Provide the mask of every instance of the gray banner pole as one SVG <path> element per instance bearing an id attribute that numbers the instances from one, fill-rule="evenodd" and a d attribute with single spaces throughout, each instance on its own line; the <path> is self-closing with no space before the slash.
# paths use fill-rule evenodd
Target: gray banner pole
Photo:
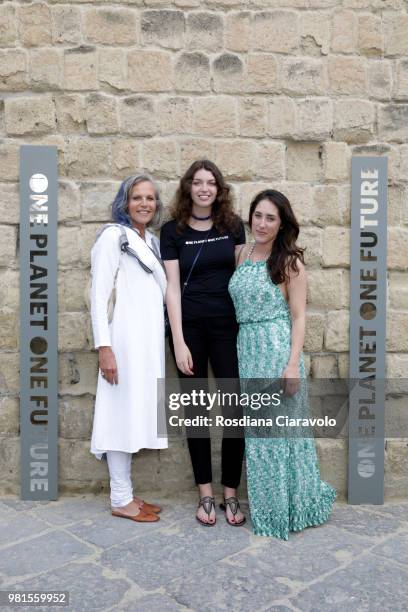
<path id="1" fill-rule="evenodd" d="M 58 456 L 57 452 L 58 434 L 58 399 L 57 395 L 58 379 L 57 356 L 57 148 L 48 146 L 21 146 L 20 151 L 20 419 L 21 441 L 21 498 L 28 500 L 56 500 L 58 495 Z"/>
<path id="2" fill-rule="evenodd" d="M 382 504 L 384 500 L 384 432 L 386 324 L 387 242 L 387 158 L 371 157 L 352 157 L 351 261 L 350 286 L 350 363 L 349 434 L 348 499 L 350 504 Z"/>

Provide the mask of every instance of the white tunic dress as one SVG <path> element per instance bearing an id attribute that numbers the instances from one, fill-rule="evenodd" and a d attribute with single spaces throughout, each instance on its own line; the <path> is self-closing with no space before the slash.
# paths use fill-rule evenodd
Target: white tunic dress
<path id="1" fill-rule="evenodd" d="M 92 321 L 95 347 L 111 346 L 116 357 L 119 385 L 110 385 L 99 373 L 91 445 L 91 452 L 99 458 L 108 450 L 122 451 L 132 453 L 144 448 L 158 449 L 167 448 L 167 438 L 162 430 L 158 433 L 158 420 L 157 381 L 165 376 L 165 359 L 163 297 L 164 272 L 160 269 L 157 273 L 163 275 L 161 288 L 154 275 L 147 273 L 135 258 L 126 253 L 121 253 L 119 246 L 120 228 L 108 227 L 101 235 L 92 249 L 92 286 L 91 301 Z M 116 302 L 112 322 L 108 324 L 107 305 L 114 283 L 114 277 L 120 260 L 120 265 L 116 283 Z M 133 230 L 126 228 L 129 246 L 139 252 L 140 240 Z M 146 242 L 150 247 L 156 238 L 146 230 Z M 149 251 L 154 265 L 161 266 Z"/>

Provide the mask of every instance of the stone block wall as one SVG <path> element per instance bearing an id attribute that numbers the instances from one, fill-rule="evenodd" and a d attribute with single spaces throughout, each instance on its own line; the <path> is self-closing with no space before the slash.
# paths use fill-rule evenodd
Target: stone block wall
<path id="1" fill-rule="evenodd" d="M 165 203 L 169 203 L 181 174 L 194 159 L 207 156 L 217 162 L 233 187 L 237 211 L 246 217 L 251 196 L 269 185 L 288 194 L 301 224 L 301 243 L 306 249 L 309 278 L 306 350 L 310 371 L 315 377 L 347 377 L 349 278 L 350 156 L 356 153 L 389 156 L 389 271 L 387 355 L 388 377 L 405 377 L 408 365 L 408 0 L 105 0 L 57 0 L 28 2 L 11 0 L 0 4 L 0 439 L 1 491 L 18 491 L 19 434 L 18 415 L 18 171 L 19 145 L 28 143 L 56 145 L 59 157 L 59 280 L 60 452 L 62 489 L 99 490 L 107 485 L 106 467 L 88 454 L 97 363 L 91 340 L 90 322 L 83 295 L 88 275 L 90 250 L 97 228 L 109 218 L 109 205 L 121 179 L 137 170 L 149 170 L 160 182 Z M 165 452 L 142 453 L 136 460 L 135 473 L 142 488 L 171 490 L 193 486 L 185 444 L 181 439 Z M 386 451 L 386 490 L 388 496 L 408 495 L 408 440 L 389 440 Z M 346 454 L 344 441 L 321 440 L 318 444 L 323 474 L 344 493 L 346 486 Z"/>

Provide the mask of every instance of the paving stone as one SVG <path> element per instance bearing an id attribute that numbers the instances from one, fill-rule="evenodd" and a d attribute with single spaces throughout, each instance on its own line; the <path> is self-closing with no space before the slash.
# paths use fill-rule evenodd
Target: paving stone
<path id="1" fill-rule="evenodd" d="M 158 594 L 154 594 L 132 601 L 125 605 L 121 605 L 117 608 L 118 612 L 141 612 L 152 612 L 156 611 L 173 612 L 185 611 L 185 607 L 177 604 L 175 601 L 166 595 Z"/>
<path id="2" fill-rule="evenodd" d="M 332 574 L 324 580 L 314 584 L 294 598 L 290 600 L 295 607 L 303 611 L 329 610 L 333 612 L 367 611 L 371 612 L 388 610 L 397 611 L 408 610 L 408 572 L 385 560 L 381 560 L 373 555 L 367 554 L 352 563 L 346 568 Z"/>
<path id="3" fill-rule="evenodd" d="M 165 529 L 134 540 L 123 545 L 116 546 L 104 552 L 101 558 L 102 564 L 113 569 L 123 570 L 134 582 L 146 588 L 156 588 L 167 583 L 171 580 L 190 573 L 196 569 L 208 567 L 216 561 L 247 547 L 250 542 L 250 535 L 245 529 L 236 529 L 232 538 L 231 528 L 227 531 L 219 528 L 219 526 L 205 528 L 198 524 L 193 516 L 180 523 L 176 524 Z"/>
<path id="4" fill-rule="evenodd" d="M 130 520 L 115 518 L 108 512 L 104 513 L 100 513 L 95 519 L 90 519 L 77 523 L 72 526 L 67 528 L 69 532 L 83 540 L 101 548 L 108 548 L 114 545 L 121 544 L 136 537 L 143 536 L 162 527 L 165 523 L 162 519 L 154 523 L 138 523 Z"/>
<path id="5" fill-rule="evenodd" d="M 1 514 L 0 515 L 0 545 L 2 546 L 25 538 L 34 536 L 49 529 L 49 525 L 44 521 L 40 520 L 39 518 L 33 517 L 28 514 L 17 513 L 9 509 L 7 517 Z"/>
<path id="6" fill-rule="evenodd" d="M 46 501 L 38 501 L 22 500 L 17 497 L 12 497 L 8 498 L 4 497 L 1 503 L 17 512 L 23 512 L 47 505 L 52 502 Z"/>
<path id="7" fill-rule="evenodd" d="M 378 512 L 384 514 L 388 514 L 397 518 L 403 521 L 408 522 L 408 502 L 405 503 L 397 504 L 388 503 L 384 505 L 378 507 Z"/>
<path id="8" fill-rule="evenodd" d="M 290 534 L 290 540 L 286 542 L 272 538 L 263 538 L 268 544 L 250 551 L 240 561 L 248 571 L 254 562 L 258 561 L 264 565 L 266 574 L 272 577 L 281 577 L 303 583 L 319 578 L 325 574 L 341 566 L 344 561 L 350 561 L 366 549 L 369 540 L 344 532 L 331 525 L 325 525 L 315 528 L 307 529 L 302 532 Z"/>
<path id="9" fill-rule="evenodd" d="M 388 539 L 383 543 L 375 547 L 370 551 L 374 554 L 398 561 L 400 563 L 408 565 L 408 533 L 399 533 L 399 534 Z"/>
<path id="10" fill-rule="evenodd" d="M 47 521 L 53 525 L 58 525 L 58 526 L 70 524 L 81 521 L 98 513 L 104 512 L 108 513 L 108 505 L 107 498 L 102 496 L 96 496 L 94 497 L 62 499 L 56 502 L 50 502 L 47 506 L 33 510 L 33 514 Z"/>
<path id="11" fill-rule="evenodd" d="M 124 596 L 130 585 L 127 581 L 105 575 L 102 568 L 94 564 L 86 563 L 73 563 L 33 578 L 13 585 L 12 590 L 48 591 L 69 591 L 69 608 L 61 608 L 74 612 L 88 610 L 104 610 L 117 605 Z M 27 610 L 33 610 L 33 607 L 27 607 Z M 46 610 L 51 608 L 40 608 Z"/>
<path id="12" fill-rule="evenodd" d="M 77 560 L 94 553 L 92 548 L 79 542 L 72 536 L 62 532 L 55 531 L 15 545 L 7 548 L 7 554 L 2 554 L 0 558 L 0 573 L 10 577 L 14 576 L 18 577 L 26 575 L 48 571 L 71 561 Z"/>
<path id="13" fill-rule="evenodd" d="M 200 610 L 204 612 L 216 610 L 256 610 L 269 604 L 274 600 L 282 599 L 291 594 L 290 587 L 280 582 L 268 573 L 264 564 L 253 558 L 250 565 L 243 564 L 243 557 L 236 556 L 228 563 L 222 560 L 209 568 L 208 564 L 204 573 L 202 568 L 181 578 L 167 586 L 167 592 L 176 598 L 178 602 L 194 610 Z"/>
<path id="14" fill-rule="evenodd" d="M 400 521 L 393 517 L 382 516 L 373 511 L 378 506 L 362 506 L 336 505 L 331 520 L 331 524 L 338 526 L 351 533 L 372 538 L 380 538 L 396 531 L 401 525 Z"/>

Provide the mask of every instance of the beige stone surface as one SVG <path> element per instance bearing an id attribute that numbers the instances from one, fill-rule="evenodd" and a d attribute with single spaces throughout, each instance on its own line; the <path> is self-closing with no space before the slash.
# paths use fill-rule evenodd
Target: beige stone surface
<path id="1" fill-rule="evenodd" d="M 114 97 L 96 93 L 88 95 L 86 102 L 86 121 L 88 132 L 95 135 L 108 134 L 119 132 L 119 119 L 117 107 L 117 102 Z"/>
<path id="2" fill-rule="evenodd" d="M 140 144 L 133 138 L 123 138 L 119 139 L 115 139 L 112 144 L 112 173 L 115 178 L 122 179 L 135 173 L 141 164 Z"/>
<path id="3" fill-rule="evenodd" d="M 16 5 L 12 4 L 11 2 L 7 2 L 0 6 L 0 47 L 10 47 L 15 46 L 17 37 Z"/>
<path id="4" fill-rule="evenodd" d="M 215 58 L 212 65 L 213 79 L 213 87 L 216 92 L 231 93 L 236 93 L 241 92 L 244 87 L 252 76 L 244 77 L 244 66 L 242 61 L 238 55 L 230 53 L 223 53 Z"/>
<path id="5" fill-rule="evenodd" d="M 0 301 L 2 308 L 9 310 L 19 310 L 19 271 L 14 269 L 0 268 Z"/>
<path id="6" fill-rule="evenodd" d="M 365 93 L 367 89 L 366 78 L 366 70 L 365 59 L 358 57 L 334 56 L 330 56 L 328 60 L 328 70 L 331 92 L 338 94 L 342 94 L 361 95 Z"/>
<path id="7" fill-rule="evenodd" d="M 0 223 L 11 224 L 9 223 L 18 224 L 20 216 L 19 203 L 19 191 L 17 183 L 0 183 Z"/>
<path id="8" fill-rule="evenodd" d="M 23 50 L 17 49 L 10 49 L 6 50 L 0 49 L 0 91 L 17 91 L 24 90 L 26 87 L 28 82 L 27 69 L 27 55 Z"/>
<path id="9" fill-rule="evenodd" d="M 128 84 L 127 77 L 127 54 L 125 50 L 120 48 L 99 48 L 98 53 L 98 78 L 102 86 L 107 86 L 114 91 L 127 89 Z"/>
<path id="10" fill-rule="evenodd" d="M 133 45 L 138 42 L 137 12 L 131 9 L 109 8 L 98 8 L 92 9 L 88 9 L 83 18 L 85 36 L 90 43 L 104 44 L 109 45 Z"/>
<path id="11" fill-rule="evenodd" d="M 318 144 L 304 143 L 289 143 L 287 147 L 287 176 L 288 180 L 309 182 L 313 181 L 317 181 L 321 178 L 322 172 L 321 153 L 321 149 Z"/>
<path id="12" fill-rule="evenodd" d="M 385 50 L 386 55 L 391 56 L 403 55 L 408 53 L 408 40 L 406 36 L 406 32 L 408 27 L 408 14 L 396 12 L 389 13 L 384 15 Z"/>
<path id="13" fill-rule="evenodd" d="M 328 80 L 326 63 L 320 59 L 296 57 L 298 58 L 285 58 L 280 61 L 280 82 L 281 88 L 284 93 L 298 95 L 326 95 L 328 88 Z"/>
<path id="14" fill-rule="evenodd" d="M 295 11 L 277 10 L 278 11 L 262 12 L 255 14 L 252 42 L 254 48 L 263 51 L 285 53 L 289 53 L 297 49 L 299 42 L 299 16 Z"/>
<path id="15" fill-rule="evenodd" d="M 341 311 L 332 311 L 328 312 L 326 319 L 325 331 L 324 335 L 325 339 L 324 345 L 327 350 L 337 352 L 349 350 L 349 312 L 345 310 Z"/>
<path id="16" fill-rule="evenodd" d="M 59 43 L 64 44 L 68 43 L 75 44 L 80 43 L 82 35 L 81 28 L 81 12 L 78 7 L 70 5 L 56 5 L 51 8 L 52 28 L 52 39 L 53 43 Z"/>
<path id="17" fill-rule="evenodd" d="M 120 99 L 119 108 L 121 131 L 126 134 L 131 134 L 137 136 L 149 136 L 155 134 L 158 129 L 158 120 L 154 98 L 145 96 L 133 96 Z"/>
<path id="18" fill-rule="evenodd" d="M 225 47 L 229 50 L 239 52 L 243 52 L 248 50 L 250 46 L 251 34 L 251 13 L 248 11 L 240 11 L 238 12 L 233 12 L 227 13 L 225 20 L 225 35 L 224 33 Z"/>
<path id="19" fill-rule="evenodd" d="M 221 15 L 210 12 L 198 11 L 200 12 L 192 12 L 187 15 L 186 26 L 186 48 L 193 50 L 205 50 L 212 52 L 219 50 L 222 46 L 223 30 L 223 21 Z"/>
<path id="20" fill-rule="evenodd" d="M 349 266 L 350 262 L 350 231 L 348 228 L 338 227 L 327 227 L 324 232 L 323 245 L 323 265 L 328 267 Z"/>
<path id="21" fill-rule="evenodd" d="M 175 87 L 177 91 L 188 92 L 201 92 L 210 90 L 210 64 L 208 56 L 201 52 L 183 52 L 175 59 Z"/>
<path id="22" fill-rule="evenodd" d="M 215 152 L 214 142 L 212 139 L 198 138 L 187 138 L 182 140 L 179 147 L 180 155 L 180 170 L 182 174 L 196 159 L 213 159 Z"/>
<path id="23" fill-rule="evenodd" d="M 255 150 L 255 146 L 252 142 L 243 140 L 232 140 L 228 141 L 223 141 L 219 142 L 216 148 L 216 154 L 215 161 L 218 166 L 223 168 L 223 172 L 228 180 L 233 179 L 250 180 L 252 177 L 252 167 L 253 161 L 256 157 Z"/>
<path id="24" fill-rule="evenodd" d="M 306 329 L 304 346 L 304 350 L 308 352 L 317 352 L 322 350 L 323 346 L 324 324 L 324 315 L 318 312 L 308 311 L 306 318 Z"/>
<path id="25" fill-rule="evenodd" d="M 62 85 L 62 75 L 63 57 L 61 52 L 53 49 L 35 49 L 30 52 L 29 66 L 31 82 L 31 85 L 34 90 L 45 91 L 49 90 L 60 89 Z"/>
<path id="26" fill-rule="evenodd" d="M 87 179 L 97 177 L 105 178 L 109 172 L 110 150 L 111 142 L 103 140 L 91 140 L 84 138 L 70 138 L 67 143 L 66 153 L 65 157 L 67 173 L 71 178 L 82 178 Z"/>
<path id="27" fill-rule="evenodd" d="M 132 91 L 139 92 L 154 92 L 167 91 L 171 89 L 173 84 L 173 73 L 170 54 L 164 51 L 137 50 L 133 50 L 128 53 L 128 79 L 129 87 Z"/>
<path id="28" fill-rule="evenodd" d="M 308 290 L 307 297 L 308 303 L 316 307 L 320 307 L 326 310 L 339 310 L 347 307 L 349 298 L 348 287 L 349 280 L 345 270 L 336 269 L 334 270 L 312 270 L 308 271 Z"/>
<path id="29" fill-rule="evenodd" d="M 269 103 L 268 122 L 268 134 L 272 137 L 284 137 L 293 138 L 294 134 L 296 134 L 296 105 L 293 99 L 289 97 L 273 96 Z"/>
<path id="30" fill-rule="evenodd" d="M 76 48 L 72 48 L 65 50 L 64 59 L 64 88 L 67 90 L 89 90 L 98 89 L 97 69 L 98 63 L 98 55 L 95 47 L 85 45 Z"/>
<path id="31" fill-rule="evenodd" d="M 38 46 L 52 43 L 51 13 L 49 5 L 45 2 L 36 2 L 20 6 L 18 10 L 19 22 L 19 30 L 22 44 L 26 46 Z"/>
<path id="32" fill-rule="evenodd" d="M 270 54 L 253 53 L 248 54 L 247 63 L 247 73 L 245 81 L 245 90 L 250 93 L 265 93 L 277 91 L 277 84 L 278 64 L 276 58 Z"/>
<path id="33" fill-rule="evenodd" d="M 239 100 L 238 113 L 239 111 L 239 128 L 241 136 L 254 137 L 263 137 L 267 132 L 268 108 L 266 100 L 255 97 L 244 97 Z"/>
<path id="34" fill-rule="evenodd" d="M 238 129 L 238 122 L 236 101 L 233 98 L 225 96 L 203 97 L 197 99 L 194 109 L 194 127 L 196 133 L 206 136 L 223 137 L 233 136 L 237 135 Z"/>
<path id="35" fill-rule="evenodd" d="M 86 98 L 79 94 L 62 94 L 54 97 L 57 120 L 57 125 L 60 130 L 64 132 L 81 132 L 85 130 L 86 112 Z"/>
<path id="36" fill-rule="evenodd" d="M 384 50 L 384 39 L 382 22 L 381 17 L 373 14 L 364 14 L 358 17 L 358 45 L 360 53 L 367 55 L 381 55 Z"/>
<path id="37" fill-rule="evenodd" d="M 305 248 L 304 257 L 308 271 L 313 268 L 319 268 L 322 262 L 323 229 L 314 227 L 302 227 L 300 233 L 298 241 L 300 247 Z"/>
<path id="38" fill-rule="evenodd" d="M 0 179 L 5 182 L 10 181 L 19 181 L 19 146 L 17 142 L 9 139 L 2 139 L 0 142 Z"/>
<path id="39" fill-rule="evenodd" d="M 4 397 L 0 397 L 0 435 L 18 435 L 20 427 L 19 410 L 19 402 L 18 398 L 6 396 Z"/>
<path id="40" fill-rule="evenodd" d="M 349 10 L 341 10 L 334 13 L 332 21 L 332 33 L 331 48 L 334 53 L 353 53 L 355 50 L 358 33 L 358 18 L 356 12 Z"/>
<path id="41" fill-rule="evenodd" d="M 388 289 L 389 307 L 392 309 L 408 310 L 408 272 L 390 272 L 388 280 Z"/>
<path id="42" fill-rule="evenodd" d="M 336 140 L 340 140 L 348 142 L 365 142 L 371 138 L 374 130 L 375 110 L 373 104 L 366 100 L 358 99 L 339 99 L 334 106 L 334 135 Z"/>
<path id="43" fill-rule="evenodd" d="M 174 140 L 168 138 L 166 139 L 161 139 L 145 141 L 142 146 L 142 164 L 145 170 L 150 172 L 157 178 L 170 179 L 178 174 L 177 155 L 176 145 Z"/>
<path id="44" fill-rule="evenodd" d="M 403 228 L 391 227 L 388 231 L 387 265 L 389 269 L 406 270 L 408 269 L 408 228 Z"/>
<path id="45" fill-rule="evenodd" d="M 185 19 L 183 11 L 177 10 L 170 10 L 162 9 L 160 10 L 151 10 L 143 11 L 141 18 L 141 41 L 143 45 L 151 45 L 174 49 L 178 49 L 183 47 L 184 41 Z"/>
<path id="46" fill-rule="evenodd" d="M 323 141 L 329 139 L 331 135 L 333 123 L 333 105 L 331 100 L 322 98 L 308 98 L 297 102 L 297 117 L 298 121 L 297 126 L 296 136 L 299 140 L 306 141 Z"/>
<path id="47" fill-rule="evenodd" d="M 331 22 L 329 14 L 327 12 L 315 10 L 313 11 L 302 12 L 300 15 L 300 21 L 301 41 L 303 50 L 311 55 L 319 56 L 321 54 L 325 55 L 329 52 L 330 42 Z"/>
<path id="48" fill-rule="evenodd" d="M 160 132 L 163 134 L 180 134 L 191 133 L 193 124 L 193 105 L 190 98 L 182 96 L 165 98 L 159 102 L 158 110 L 158 114 L 160 118 Z"/>

